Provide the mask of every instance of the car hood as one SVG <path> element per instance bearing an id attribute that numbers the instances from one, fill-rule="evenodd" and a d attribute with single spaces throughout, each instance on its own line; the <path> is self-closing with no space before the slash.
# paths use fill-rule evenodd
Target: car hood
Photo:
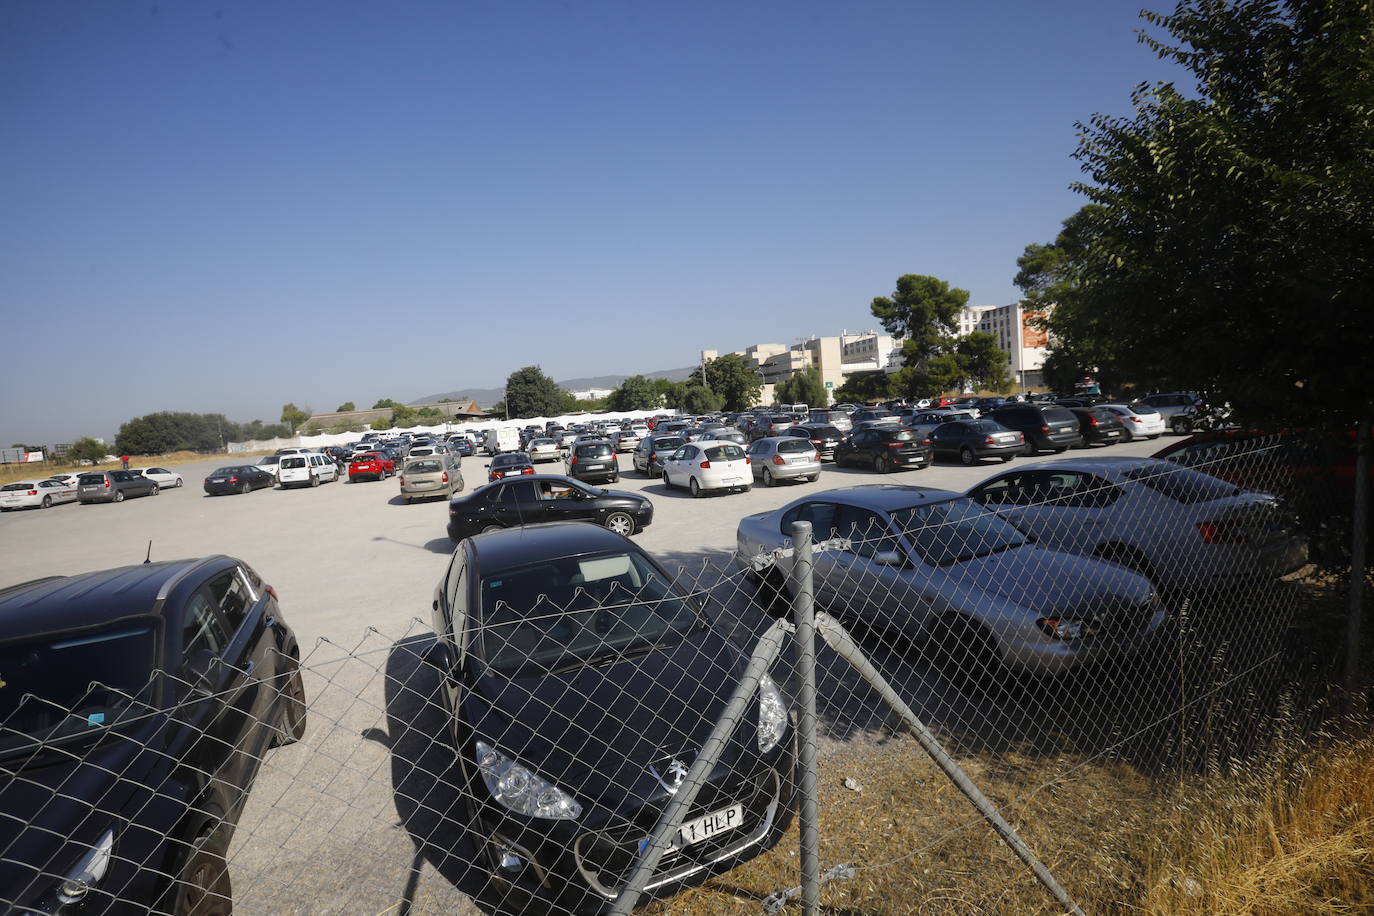
<path id="1" fill-rule="evenodd" d="M 939 569 L 947 586 L 958 595 L 989 593 L 1041 614 L 1110 610 L 1124 605 L 1133 606 L 1148 602 L 1154 590 L 1147 579 L 1123 567 L 1096 559 L 1047 550 L 1034 545 L 1025 545 Z"/>
<path id="2" fill-rule="evenodd" d="M 580 803 L 611 811 L 666 797 L 667 792 L 648 767 L 655 765 L 661 775 L 675 757 L 690 766 L 720 716 L 743 670 L 744 658 L 738 648 L 714 629 L 696 630 L 675 646 L 603 667 L 585 667 L 559 674 L 510 680 L 496 675 L 480 675 L 463 701 L 463 713 L 476 736 L 572 794 Z M 756 752 L 757 705 L 753 703 L 719 761 L 716 772 L 738 768 L 742 757 Z M 474 755 L 472 746 L 461 748 L 460 753 Z"/>

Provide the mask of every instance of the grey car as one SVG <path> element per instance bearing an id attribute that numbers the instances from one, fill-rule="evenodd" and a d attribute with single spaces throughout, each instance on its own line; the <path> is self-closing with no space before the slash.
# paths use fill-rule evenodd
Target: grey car
<path id="1" fill-rule="evenodd" d="M 776 510 L 742 518 L 737 529 L 736 562 L 748 576 L 791 590 L 793 554 L 788 549 L 792 524 L 799 520 L 811 522 L 818 549 L 814 552 L 815 600 L 838 616 L 881 628 L 892 627 L 926 639 L 932 655 L 962 682 L 967 676 L 996 679 L 1006 668 L 1050 675 L 1093 660 L 1128 656 L 1145 647 L 1165 618 L 1166 610 L 1149 579 L 1113 562 L 1043 548 L 1018 528 L 961 494 L 939 489 L 891 485 L 853 487 L 808 494 Z"/>
<path id="2" fill-rule="evenodd" d="M 819 477 L 821 470 L 821 461 L 817 450 L 808 439 L 787 436 L 761 438 L 751 444 L 748 450 L 754 479 L 766 486 L 773 486 L 777 481 L 787 480 L 814 481 Z"/>
<path id="3" fill-rule="evenodd" d="M 416 499 L 439 497 L 450 498 L 463 490 L 465 486 L 457 457 L 447 452 L 431 456 L 408 459 L 399 475 L 400 493 L 407 503 Z"/>
<path id="4" fill-rule="evenodd" d="M 158 495 L 159 489 L 157 482 L 134 471 L 113 470 L 111 471 L 82 473 L 78 479 L 78 498 L 81 503 L 110 502 L 122 502 L 127 498 L 139 496 Z"/>

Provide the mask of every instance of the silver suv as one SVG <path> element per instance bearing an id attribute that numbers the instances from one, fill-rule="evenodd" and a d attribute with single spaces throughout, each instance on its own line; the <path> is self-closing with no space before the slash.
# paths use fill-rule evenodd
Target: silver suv
<path id="1" fill-rule="evenodd" d="M 1154 394 L 1139 399 L 1134 403 L 1152 407 L 1161 415 L 1166 425 L 1174 432 L 1186 432 L 1191 426 L 1191 416 L 1199 412 L 1203 407 L 1203 400 L 1200 395 L 1194 392 L 1177 392 L 1173 393 Z"/>

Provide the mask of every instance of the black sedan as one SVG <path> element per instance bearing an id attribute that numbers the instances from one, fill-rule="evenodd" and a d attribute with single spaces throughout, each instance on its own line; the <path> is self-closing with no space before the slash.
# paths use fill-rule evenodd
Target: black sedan
<path id="1" fill-rule="evenodd" d="M 448 536 L 456 542 L 476 533 L 549 521 L 583 521 L 596 523 L 627 537 L 652 523 L 654 505 L 647 497 L 634 493 L 596 488 L 562 475 L 533 475 L 490 483 L 449 502 Z"/>
<path id="2" fill-rule="evenodd" d="M 277 479 L 269 472 L 257 466 L 251 465 L 219 467 L 205 478 L 203 486 L 207 495 L 245 494 L 255 489 L 273 487 Z"/>
<path id="3" fill-rule="evenodd" d="M 926 468 L 933 462 L 933 454 L 930 443 L 913 429 L 892 425 L 879 425 L 858 430 L 837 445 L 834 451 L 834 461 L 837 466 L 852 464 L 871 467 L 886 474 L 899 469 Z"/>
<path id="4" fill-rule="evenodd" d="M 1016 456 L 1024 453 L 1026 445 L 1024 435 L 1020 432 L 1011 430 L 992 420 L 979 419 L 947 422 L 937 427 L 930 434 L 930 441 L 937 456 L 945 458 L 958 458 L 964 465 L 972 465 L 982 458 L 999 458 L 1004 462 L 1009 462 Z"/>
<path id="5" fill-rule="evenodd" d="M 0 896 L 7 912 L 55 914 L 166 913 L 179 915 L 230 913 L 232 891 L 226 856 L 241 811 L 268 748 L 301 738 L 306 726 L 306 705 L 296 637 L 283 620 L 275 594 L 250 567 L 228 556 L 154 563 L 24 583 L 0 591 L 0 720 L 6 725 L 0 732 L 0 847 Z"/>
<path id="6" fill-rule="evenodd" d="M 1080 430 L 1083 436 L 1085 446 L 1095 444 L 1108 445 L 1123 441 L 1125 436 L 1125 426 L 1119 417 L 1104 408 L 1091 406 L 1068 408 L 1078 420 Z"/>
<path id="7" fill-rule="evenodd" d="M 490 483 L 509 477 L 516 477 L 524 475 L 533 475 L 535 471 L 531 457 L 523 452 L 508 452 L 493 456 L 488 465 L 488 479 Z"/>
<path id="8" fill-rule="evenodd" d="M 515 904 L 530 912 L 598 912 L 608 905 L 631 872 L 651 832 L 728 702 L 744 666 L 743 653 L 653 559 L 622 536 L 574 524 L 555 524 L 473 537 L 460 545 L 435 593 L 433 620 L 439 639 L 425 657 L 441 670 L 463 791 L 459 810 L 481 842 L 475 865 L 487 869 L 503 890 L 502 910 Z M 754 857 L 775 845 L 793 816 L 795 775 L 793 733 L 786 701 L 770 679 L 765 679 L 652 879 L 646 898 L 666 896 Z"/>
<path id="9" fill-rule="evenodd" d="M 819 458 L 823 461 L 833 461 L 836 448 L 844 438 L 844 434 L 836 427 L 828 424 L 816 423 L 806 423 L 790 427 L 784 430 L 780 435 L 797 437 L 806 439 L 816 448 Z"/>

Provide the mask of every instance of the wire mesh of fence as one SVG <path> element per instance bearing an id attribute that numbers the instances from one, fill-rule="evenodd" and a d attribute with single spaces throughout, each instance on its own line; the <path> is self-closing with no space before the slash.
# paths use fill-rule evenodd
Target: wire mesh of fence
<path id="1" fill-rule="evenodd" d="M 183 607 L 0 646 L 0 898 L 16 912 L 299 913 L 535 912 L 773 913 L 818 902 L 828 912 L 1111 912 L 1135 908 L 1160 889 L 1188 896 L 1187 880 L 1149 860 L 1198 829 L 1190 808 L 1206 790 L 1314 731 L 1337 656 L 1323 636 L 1335 612 L 1345 490 L 1322 475 L 1309 445 L 1280 436 L 1225 439 L 1173 462 L 1098 456 L 1009 465 L 965 494 L 896 485 L 804 490 L 782 509 L 741 519 L 732 560 L 670 569 L 621 536 L 578 522 L 482 535 L 460 542 L 424 619 L 402 634 L 365 630 L 358 639 L 231 665 L 235 648 L 269 630 L 274 598 L 245 575 L 239 628 L 216 645 L 191 603 L 230 596 L 197 590 Z M 815 731 L 797 711 L 814 676 Z M 814 672 L 803 647 L 814 599 Z"/>

